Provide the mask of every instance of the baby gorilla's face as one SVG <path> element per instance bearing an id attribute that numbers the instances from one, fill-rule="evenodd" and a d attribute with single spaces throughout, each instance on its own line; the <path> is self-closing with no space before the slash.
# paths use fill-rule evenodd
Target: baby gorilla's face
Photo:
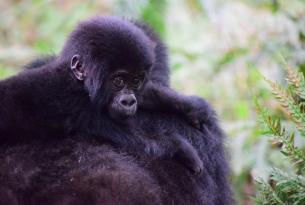
<path id="1" fill-rule="evenodd" d="M 145 72 L 141 72 L 133 73 L 126 70 L 118 70 L 109 77 L 107 84 L 108 89 L 111 89 L 112 96 L 111 97 L 111 101 L 108 106 L 109 113 L 111 117 L 116 119 L 123 120 L 135 114 L 137 110 L 138 105 L 138 101 L 141 96 L 142 91 L 145 84 L 145 76 L 146 76 Z"/>
<path id="2" fill-rule="evenodd" d="M 103 112 L 107 110 L 111 117 L 121 119 L 125 119 L 135 114 L 141 97 L 141 93 L 145 83 L 145 79 L 149 79 L 149 74 L 155 63 L 156 58 L 155 53 L 155 49 L 156 43 L 139 27 L 134 23 L 117 18 L 96 18 L 91 20 L 83 22 L 71 35 L 62 52 L 62 59 L 71 61 L 71 69 L 75 77 L 80 81 L 84 81 L 84 85 L 94 106 L 95 110 Z M 66 58 L 72 56 L 71 60 Z"/>

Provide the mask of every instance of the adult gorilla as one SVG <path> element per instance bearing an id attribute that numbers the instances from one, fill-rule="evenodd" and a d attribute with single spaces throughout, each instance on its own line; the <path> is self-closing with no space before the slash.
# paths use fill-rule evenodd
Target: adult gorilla
<path id="1" fill-rule="evenodd" d="M 142 137 L 146 138 L 154 136 L 166 137 L 168 130 L 174 129 L 191 142 L 198 152 L 204 164 L 203 172 L 199 177 L 195 175 L 175 160 L 169 159 L 152 158 L 147 156 L 141 156 L 136 153 L 126 153 L 106 145 L 101 145 L 86 136 L 77 138 L 55 141 L 48 143 L 38 141 L 24 145 L 19 145 L 0 148 L 0 198 L 0 204 L 12 205 L 61 204 L 144 204 L 189 204 L 228 205 L 233 204 L 230 188 L 227 179 L 229 172 L 222 144 L 223 135 L 217 124 L 217 118 L 213 118 L 203 126 L 203 133 L 190 126 L 178 116 L 164 113 L 154 113 L 140 109 L 136 120 L 143 130 Z M 146 122 L 155 121 L 154 125 Z"/>
<path id="2" fill-rule="evenodd" d="M 167 87 L 167 65 L 162 60 L 163 52 L 158 52 L 159 44 L 146 29 L 118 19 L 96 18 L 80 26 L 68 41 L 67 46 L 57 60 L 52 60 L 40 69 L 26 72 L 1 83 L 0 118 L 0 149 L 0 204 L 34 205 L 39 204 L 53 205 L 62 204 L 212 204 L 232 204 L 230 189 L 227 180 L 228 170 L 222 145 L 223 135 L 211 108 L 201 100 L 192 97 L 182 96 Z M 139 77 L 132 76 L 149 66 L 154 61 L 152 71 L 148 73 L 150 84 L 158 84 L 150 89 L 133 89 L 140 86 L 125 86 L 125 82 L 138 84 Z M 120 97 L 132 96 L 141 99 L 140 93 L 146 93 L 143 99 L 153 103 L 141 103 L 136 114 L 136 102 L 126 109 L 121 109 L 124 104 Z M 126 93 L 102 98 L 97 101 L 91 97 L 102 96 L 109 93 L 111 82 L 118 86 L 123 85 L 124 89 L 117 93 Z M 185 120 L 190 120 L 203 125 L 200 130 L 194 128 Z M 97 55 L 98 62 L 91 66 L 92 55 L 87 56 L 90 51 Z M 152 58 L 151 40 L 156 43 L 156 58 Z M 121 125 L 123 111 L 128 111 L 128 120 Z M 111 60 L 112 64 L 100 64 L 101 59 L 107 60 Z M 129 65 L 123 73 L 116 70 L 118 68 L 122 69 L 123 65 Z M 122 76 L 111 81 L 113 72 Z M 116 118 L 117 123 L 108 117 Z M 98 77 L 103 77 L 100 83 Z M 117 57 L 124 58 L 118 61 Z M 83 62 L 81 57 L 86 57 Z M 125 87 L 130 89 L 125 92 Z"/>

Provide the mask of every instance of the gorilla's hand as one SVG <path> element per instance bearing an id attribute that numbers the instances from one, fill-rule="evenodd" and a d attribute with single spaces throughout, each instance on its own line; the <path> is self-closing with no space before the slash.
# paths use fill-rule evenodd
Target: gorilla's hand
<path id="1" fill-rule="evenodd" d="M 187 96 L 183 95 L 168 87 L 163 86 L 150 82 L 146 86 L 143 99 L 142 98 L 141 106 L 145 108 L 149 108 L 153 110 L 166 111 L 171 111 L 175 113 L 179 113 L 181 115 L 192 125 L 199 129 L 203 128 L 202 127 L 203 123 L 206 123 L 215 116 L 213 110 L 207 101 L 197 96 Z"/>
<path id="2" fill-rule="evenodd" d="M 215 114 L 208 102 L 201 98 L 197 96 L 189 96 L 188 99 L 188 105 L 186 109 L 183 113 L 185 116 L 188 122 L 194 126 L 199 129 L 202 129 L 204 123 L 207 123 L 210 119 L 214 117 Z"/>

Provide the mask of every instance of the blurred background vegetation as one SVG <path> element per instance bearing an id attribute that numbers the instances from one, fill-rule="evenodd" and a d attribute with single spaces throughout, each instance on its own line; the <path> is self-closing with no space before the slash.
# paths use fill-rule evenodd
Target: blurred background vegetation
<path id="1" fill-rule="evenodd" d="M 255 178 L 268 179 L 269 175 L 269 168 L 275 166 L 288 171 L 293 169 L 279 150 L 278 146 L 273 146 L 259 130 L 257 113 L 253 97 L 257 95 L 263 106 L 268 107 L 285 122 L 290 117 L 271 96 L 269 87 L 263 79 L 262 75 L 285 86 L 285 71 L 282 67 L 283 58 L 293 68 L 305 73 L 305 0 L 98 0 L 94 1 L 42 0 L 0 0 L 0 78 L 2 79 L 20 71 L 21 67 L 36 57 L 47 54 L 55 54 L 59 52 L 68 34 L 78 21 L 94 15 L 115 15 L 144 20 L 157 30 L 168 46 L 171 66 L 171 81 L 174 88 L 186 94 L 195 94 L 206 98 L 212 103 L 218 114 L 224 129 L 228 136 L 226 144 L 232 168 L 232 182 L 238 204 L 253 205 L 250 197 L 255 195 L 256 189 Z M 296 146 L 304 147 L 304 138 L 297 138 Z"/>

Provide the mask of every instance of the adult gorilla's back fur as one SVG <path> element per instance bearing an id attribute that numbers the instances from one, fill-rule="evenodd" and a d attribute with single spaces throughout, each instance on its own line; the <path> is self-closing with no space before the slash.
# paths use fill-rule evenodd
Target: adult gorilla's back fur
<path id="1" fill-rule="evenodd" d="M 50 204 L 123 204 L 187 204 L 228 205 L 232 204 L 231 194 L 227 178 L 229 172 L 222 145 L 223 135 L 217 124 L 217 120 L 213 118 L 204 126 L 203 133 L 191 127 L 185 122 L 175 115 L 156 113 L 151 113 L 147 111 L 140 111 L 138 115 L 139 124 L 147 134 L 143 137 L 156 135 L 166 137 L 166 130 L 174 129 L 179 131 L 181 135 L 192 142 L 204 163 L 204 168 L 201 176 L 197 176 L 188 171 L 184 166 L 171 159 L 153 159 L 149 157 L 123 153 L 119 150 L 89 140 L 87 136 L 76 139 L 68 139 L 50 143 L 39 142 L 11 147 L 0 147 L 0 204 L 8 205 L 13 204 L 23 205 Z"/>

